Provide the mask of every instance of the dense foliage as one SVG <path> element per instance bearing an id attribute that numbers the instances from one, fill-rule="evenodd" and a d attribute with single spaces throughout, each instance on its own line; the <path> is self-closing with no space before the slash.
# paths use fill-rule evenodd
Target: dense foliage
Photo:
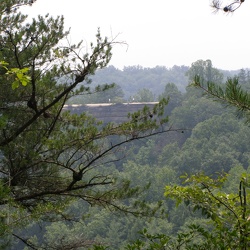
<path id="1" fill-rule="evenodd" d="M 91 43 L 90 50 L 84 50 L 83 43 L 60 45 L 69 34 L 63 30 L 63 17 L 40 16 L 28 23 L 25 16 L 18 12 L 18 7 L 35 1 L 11 1 L 1 4 L 0 51 L 0 193 L 0 243 L 2 249 L 168 249 L 247 249 L 249 240 L 249 196 L 250 130 L 246 124 L 249 120 L 249 101 L 250 75 L 248 69 L 242 69 L 232 78 L 225 80 L 231 72 L 223 72 L 213 67 L 211 60 L 198 60 L 189 67 L 179 65 L 169 69 L 159 66 L 151 69 L 133 66 L 118 70 L 112 66 L 106 67 L 112 55 L 111 51 L 116 42 L 103 38 L 98 29 L 95 43 Z M 148 107 L 128 115 L 127 121 L 121 124 L 110 123 L 106 124 L 85 113 L 78 115 L 63 111 L 64 103 L 151 101 L 160 100 L 151 111 Z"/>
<path id="2" fill-rule="evenodd" d="M 64 104 L 74 95 L 91 94 L 89 76 L 93 75 L 96 70 L 106 67 L 112 55 L 111 50 L 116 42 L 103 38 L 98 29 L 95 43 L 91 43 L 88 50 L 84 48 L 81 41 L 76 45 L 67 43 L 69 32 L 64 30 L 64 22 L 63 17 L 40 16 L 28 22 L 27 17 L 20 12 L 18 7 L 27 4 L 32 5 L 33 1 L 6 1 L 1 7 L 0 42 L 1 46 L 0 57 L 1 64 L 0 85 L 0 155 L 0 197 L 1 217 L 0 232 L 2 245 L 14 245 L 14 240 L 18 240 L 33 248 L 39 244 L 28 241 L 26 236 L 16 230 L 28 226 L 32 226 L 38 220 L 44 227 L 49 221 L 74 220 L 76 214 L 71 212 L 72 206 L 75 202 L 80 201 L 84 204 L 95 205 L 136 215 L 148 215 L 154 213 L 159 204 L 150 207 L 134 198 L 142 192 L 145 187 L 131 186 L 129 179 L 120 177 L 114 163 L 125 156 L 124 147 L 128 143 L 172 130 L 165 125 L 168 119 L 164 115 L 164 110 L 167 100 L 163 99 L 150 110 L 148 106 L 129 116 L 126 122 L 119 124 L 110 123 L 105 125 L 86 114 L 76 115 L 63 111 Z M 94 92 L 100 92 L 113 88 L 114 84 L 95 85 Z M 87 244 L 84 238 L 77 243 L 83 246 Z M 80 216 L 85 213 L 81 211 Z"/>
<path id="3" fill-rule="evenodd" d="M 229 246 L 233 249 L 240 241 L 244 244 L 246 236 L 239 237 L 237 223 L 230 214 L 235 212 L 240 219 L 243 229 L 249 226 L 244 224 L 242 212 L 240 200 L 244 201 L 243 190 L 240 197 L 238 192 L 242 174 L 249 174 L 250 150 L 249 142 L 250 132 L 243 119 L 234 115 L 236 110 L 229 108 L 225 109 L 224 105 L 202 96 L 202 90 L 190 86 L 185 93 L 181 93 L 174 84 L 167 84 L 165 90 L 160 96 L 170 96 L 169 107 L 165 110 L 169 115 L 169 119 L 172 126 L 184 128 L 177 133 L 170 133 L 152 138 L 148 141 L 140 140 L 126 147 L 126 155 L 130 157 L 115 161 L 111 169 L 119 174 L 121 178 L 130 180 L 131 187 L 139 186 L 148 188 L 137 197 L 151 206 L 161 201 L 162 214 L 150 219 L 142 218 L 136 218 L 130 215 L 125 216 L 96 207 L 94 208 L 80 201 L 73 203 L 68 207 L 67 214 L 74 215 L 71 221 L 55 221 L 46 223 L 46 230 L 41 230 L 37 224 L 33 223 L 18 232 L 35 245 L 39 244 L 43 249 L 59 249 L 63 246 L 76 246 L 72 249 L 80 249 L 84 241 L 87 250 L 93 244 L 102 244 L 104 249 L 162 249 L 163 245 L 168 249 L 197 249 L 197 245 L 202 249 L 222 249 Z M 210 191 L 221 196 L 212 199 L 221 199 L 224 204 L 218 206 L 210 201 L 211 207 L 203 206 L 204 199 L 211 199 L 208 195 Z M 165 195 L 174 199 L 178 198 L 178 207 L 171 199 L 165 199 L 163 195 L 167 184 Z M 245 197 L 248 205 L 248 183 L 244 182 Z M 233 220 L 225 226 L 223 222 L 229 220 L 224 216 L 229 216 Z M 220 241 L 222 232 L 228 240 Z M 231 209 L 228 214 L 226 207 L 230 205 Z M 184 176 L 185 186 L 183 186 L 183 180 L 179 176 Z M 222 212 L 221 217 L 215 217 Z M 84 210 L 84 217 L 80 214 Z M 135 243 L 128 243 L 134 239 Z M 117 157 L 121 154 L 117 151 Z M 192 176 L 195 172 L 198 176 Z"/>

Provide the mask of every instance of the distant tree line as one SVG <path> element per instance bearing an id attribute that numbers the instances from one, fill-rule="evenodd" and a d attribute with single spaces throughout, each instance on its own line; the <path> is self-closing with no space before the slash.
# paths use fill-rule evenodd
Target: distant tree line
<path id="1" fill-rule="evenodd" d="M 153 68 L 144 68 L 141 66 L 132 66 L 126 67 L 122 70 L 118 69 L 113 66 L 109 66 L 101 70 L 98 70 L 91 78 L 91 80 L 93 87 L 101 84 L 110 83 L 115 83 L 115 87 L 107 90 L 104 93 L 100 92 L 92 93 L 91 95 L 87 94 L 83 95 L 75 96 L 68 101 L 68 103 L 82 104 L 91 103 L 106 103 L 110 102 L 112 103 L 140 101 L 157 101 L 159 96 L 162 95 L 167 84 L 174 84 L 180 92 L 185 92 L 188 85 L 195 75 L 198 75 L 206 80 L 220 82 L 226 82 L 227 77 L 238 76 L 241 81 L 247 81 L 247 69 L 242 69 L 243 73 L 239 74 L 240 70 L 231 71 L 221 70 L 214 68 L 211 60 L 207 59 L 208 60 L 198 60 L 189 67 L 187 66 L 173 66 L 172 68 L 168 68 L 161 66 L 157 66 Z"/>

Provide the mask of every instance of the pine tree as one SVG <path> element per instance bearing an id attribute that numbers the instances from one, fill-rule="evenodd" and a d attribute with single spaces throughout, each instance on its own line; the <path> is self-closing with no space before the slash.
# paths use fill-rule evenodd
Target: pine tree
<path id="1" fill-rule="evenodd" d="M 138 215 L 154 212 L 152 208 L 145 207 L 143 202 L 136 202 L 135 207 L 122 203 L 123 199 L 135 196 L 141 190 L 137 188 L 131 188 L 128 181 L 117 181 L 112 163 L 118 160 L 115 154 L 117 152 L 121 155 L 123 145 L 129 142 L 167 131 L 165 124 L 167 119 L 162 117 L 167 100 L 162 100 L 151 110 L 146 107 L 142 110 L 128 116 L 127 122 L 120 124 L 109 124 L 105 125 L 84 113 L 77 115 L 64 111 L 64 105 L 72 97 L 79 94 L 83 95 L 91 93 L 89 77 L 94 74 L 96 70 L 106 67 L 112 56 L 112 48 L 116 42 L 107 38 L 103 38 L 98 29 L 95 43 L 91 43 L 88 49 L 84 47 L 82 41 L 75 45 L 68 42 L 69 31 L 64 31 L 64 17 L 39 16 L 30 22 L 26 21 L 26 16 L 21 13 L 19 7 L 26 4 L 32 5 L 33 1 L 8 0 L 0 4 L 0 42 L 1 46 L 0 59 L 3 71 L 0 75 L 0 209 L 0 239 L 10 235 L 13 229 L 24 225 L 32 220 L 70 218 L 65 211 L 66 206 L 76 200 L 82 200 L 92 205 L 98 205 Z M 106 84 L 102 86 L 97 86 L 93 91 L 99 93 L 114 86 Z M 28 241 L 15 234 L 16 238 L 28 244 Z"/>

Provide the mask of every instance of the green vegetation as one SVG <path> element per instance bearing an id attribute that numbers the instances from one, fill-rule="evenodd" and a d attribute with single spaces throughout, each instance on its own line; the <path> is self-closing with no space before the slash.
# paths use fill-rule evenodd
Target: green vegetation
<path id="1" fill-rule="evenodd" d="M 19 12 L 21 6 L 27 4 L 32 5 L 33 1 L 11 1 L 1 4 L 0 43 L 2 47 L 0 53 L 0 241 L 1 249 L 131 249 L 212 249 L 236 249 L 245 250 L 249 248 L 249 230 L 250 144 L 249 115 L 250 99 L 249 95 L 250 81 L 249 72 L 246 68 L 236 72 L 224 72 L 213 67 L 211 60 L 198 60 L 189 67 L 179 65 L 169 69 L 159 66 L 152 69 L 132 66 L 120 70 L 108 65 L 112 55 L 112 49 L 116 42 L 102 37 L 98 29 L 95 43 L 90 44 L 90 49 L 84 52 L 83 44 L 61 46 L 70 33 L 64 30 L 62 17 L 40 16 L 26 24 L 26 16 Z M 65 103 L 96 103 L 134 101 L 149 102 L 160 101 L 151 110 L 147 107 L 128 115 L 127 121 L 120 124 L 111 123 L 105 124 L 86 113 L 78 115 L 63 110 Z"/>
<path id="2" fill-rule="evenodd" d="M 104 68 L 109 62 L 112 55 L 111 51 L 115 42 L 102 37 L 98 29 L 95 43 L 91 43 L 89 49 L 84 53 L 83 43 L 61 45 L 70 33 L 64 30 L 63 17 L 39 16 L 27 23 L 27 18 L 19 11 L 18 6 L 32 3 L 20 1 L 6 1 L 2 6 L 1 19 L 0 42 L 1 46 L 0 59 L 3 71 L 0 77 L 0 124 L 1 128 L 0 133 L 0 203 L 1 209 L 0 242 L 3 247 L 24 248 L 15 244 L 15 241 L 25 243 L 27 247 L 36 248 L 42 244 L 39 238 L 29 234 L 35 231 L 40 223 L 43 228 L 56 221 L 73 221 L 77 215 L 71 210 L 81 205 L 86 207 L 78 216 L 83 217 L 89 206 L 99 206 L 110 210 L 137 215 L 149 216 L 155 213 L 160 204 L 156 202 L 149 205 L 136 198 L 146 188 L 139 185 L 131 186 L 130 180 L 122 177 L 115 167 L 115 163 L 126 154 L 124 147 L 133 141 L 172 131 L 165 125 L 168 120 L 164 115 L 164 110 L 167 100 L 163 99 L 150 110 L 146 107 L 130 116 L 127 121 L 121 124 L 109 123 L 105 125 L 86 114 L 76 115 L 63 111 L 64 104 L 75 95 L 88 95 L 92 93 L 89 87 L 90 83 L 88 77 L 94 74 L 96 70 Z M 94 92 L 103 92 L 115 87 L 113 83 L 94 86 Z M 79 244 L 85 245 L 85 239 L 81 239 Z M 48 239 L 45 233 L 44 239 Z"/>

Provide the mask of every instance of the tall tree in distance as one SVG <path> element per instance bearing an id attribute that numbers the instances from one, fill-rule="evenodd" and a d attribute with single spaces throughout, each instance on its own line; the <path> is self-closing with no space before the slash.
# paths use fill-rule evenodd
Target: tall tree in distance
<path id="1" fill-rule="evenodd" d="M 196 76 L 198 76 L 205 81 L 212 82 L 216 82 L 221 83 L 223 79 L 223 74 L 217 69 L 213 67 L 212 62 L 211 60 L 207 59 L 206 61 L 202 60 L 198 60 L 191 65 L 190 69 L 186 73 L 188 77 L 190 82 L 192 82 L 193 78 Z"/>
<path id="2" fill-rule="evenodd" d="M 134 100 L 137 102 L 152 102 L 154 101 L 154 97 L 153 93 L 148 89 L 145 88 L 138 90 L 134 97 Z"/>

